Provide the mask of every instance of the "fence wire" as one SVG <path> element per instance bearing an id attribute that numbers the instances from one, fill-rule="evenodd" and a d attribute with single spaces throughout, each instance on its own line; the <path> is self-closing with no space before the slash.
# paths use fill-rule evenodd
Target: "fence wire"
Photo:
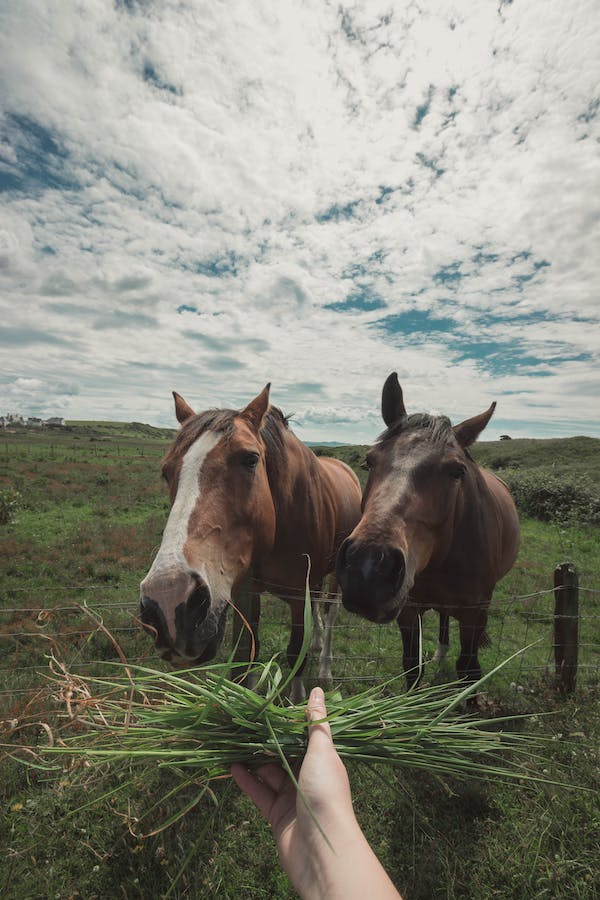
<path id="1" fill-rule="evenodd" d="M 0 609 L 0 707 L 6 707 L 46 683 L 50 653 L 63 659 L 70 670 L 81 673 L 95 671 L 99 665 L 121 662 L 124 655 L 131 664 L 167 666 L 156 659 L 150 637 L 141 629 L 137 600 L 113 599 L 115 593 L 133 595 L 132 585 L 77 584 L 53 590 L 53 601 L 20 606 L 13 602 L 21 589 L 10 589 L 7 600 L 13 604 Z M 490 606 L 487 630 L 493 640 L 490 648 L 480 651 L 481 666 L 486 672 L 526 646 L 530 648 L 510 663 L 498 676 L 518 690 L 527 690 L 534 681 L 554 674 L 554 588 L 524 594 L 494 598 Z M 336 597 L 337 619 L 333 627 L 333 683 L 348 687 L 394 678 L 402 672 L 402 641 L 395 625 L 377 625 L 347 613 Z M 579 647 L 578 684 L 600 676 L 600 611 L 597 604 L 600 590 L 591 586 L 580 586 L 582 598 L 579 620 Z M 281 599 L 265 594 L 262 601 L 260 630 L 261 660 L 280 653 L 285 666 L 285 650 L 290 634 L 289 609 Z M 431 612 L 423 616 L 423 643 L 426 675 L 453 677 L 454 660 L 459 651 L 458 623 L 451 621 L 449 658 L 440 665 L 433 661 L 438 635 L 438 617 Z M 318 658 L 312 653 L 304 673 L 307 684 L 318 681 Z M 232 639 L 230 621 L 219 658 L 225 660 L 230 652 Z M 311 594 L 317 605 L 333 601 L 326 590 Z M 73 599 L 73 594 L 90 592 L 93 598 L 84 604 Z"/>

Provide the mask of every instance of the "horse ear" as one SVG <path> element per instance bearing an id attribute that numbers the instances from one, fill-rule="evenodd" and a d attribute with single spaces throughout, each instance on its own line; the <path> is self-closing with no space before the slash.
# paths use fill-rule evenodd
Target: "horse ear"
<path id="1" fill-rule="evenodd" d="M 496 402 L 493 402 L 487 411 L 465 421 L 455 426 L 453 430 L 460 446 L 464 448 L 468 447 L 474 443 L 477 439 L 482 430 L 486 427 L 492 416 L 496 407 Z"/>
<path id="2" fill-rule="evenodd" d="M 173 395 L 175 404 L 175 411 L 176 417 L 180 424 L 184 424 L 186 420 L 195 415 L 194 411 L 187 403 L 177 392 L 173 391 Z"/>
<path id="3" fill-rule="evenodd" d="M 253 429 L 257 432 L 260 430 L 265 415 L 269 405 L 269 401 L 270 383 L 268 383 L 258 396 L 251 401 L 246 408 L 241 411 L 240 416 L 247 420 Z"/>
<path id="4" fill-rule="evenodd" d="M 394 423 L 399 420 L 406 417 L 407 413 L 404 405 L 402 389 L 399 383 L 397 373 L 394 372 L 389 375 L 383 387 L 382 393 L 381 410 L 384 423 L 389 427 Z"/>

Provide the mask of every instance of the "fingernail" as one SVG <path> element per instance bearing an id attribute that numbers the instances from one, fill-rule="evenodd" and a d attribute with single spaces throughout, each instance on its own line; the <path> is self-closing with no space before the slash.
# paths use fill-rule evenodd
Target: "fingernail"
<path id="1" fill-rule="evenodd" d="M 321 687 L 314 687 L 311 691 L 309 698 L 310 702 L 316 702 L 320 703 L 324 702 L 324 693 Z"/>

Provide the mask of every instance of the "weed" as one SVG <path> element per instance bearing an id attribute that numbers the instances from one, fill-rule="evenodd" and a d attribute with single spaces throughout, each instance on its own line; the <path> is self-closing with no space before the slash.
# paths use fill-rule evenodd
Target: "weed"
<path id="1" fill-rule="evenodd" d="M 14 489 L 8 488 L 0 491 L 0 525 L 6 525 L 14 522 L 16 512 L 21 502 L 21 497 L 20 492 Z"/>

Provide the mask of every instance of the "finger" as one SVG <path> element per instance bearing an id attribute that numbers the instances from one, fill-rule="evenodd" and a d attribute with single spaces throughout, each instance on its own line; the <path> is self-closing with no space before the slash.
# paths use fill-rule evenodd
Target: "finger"
<path id="1" fill-rule="evenodd" d="M 287 773 L 283 769 L 281 765 L 273 763 L 268 763 L 258 769 L 255 773 L 256 777 L 270 788 L 276 794 L 280 793 L 288 779 Z"/>
<path id="2" fill-rule="evenodd" d="M 258 779 L 241 764 L 234 763 L 231 768 L 231 773 L 234 779 L 244 793 L 248 795 L 268 822 L 270 814 L 276 795 L 274 791 L 265 783 Z"/>
<path id="3" fill-rule="evenodd" d="M 309 742 L 316 738 L 321 741 L 324 737 L 331 744 L 332 740 L 330 725 L 327 721 L 319 721 L 326 718 L 327 714 L 324 693 L 320 687 L 314 687 L 311 692 L 307 706 L 306 714 L 310 724 L 309 731 Z"/>

